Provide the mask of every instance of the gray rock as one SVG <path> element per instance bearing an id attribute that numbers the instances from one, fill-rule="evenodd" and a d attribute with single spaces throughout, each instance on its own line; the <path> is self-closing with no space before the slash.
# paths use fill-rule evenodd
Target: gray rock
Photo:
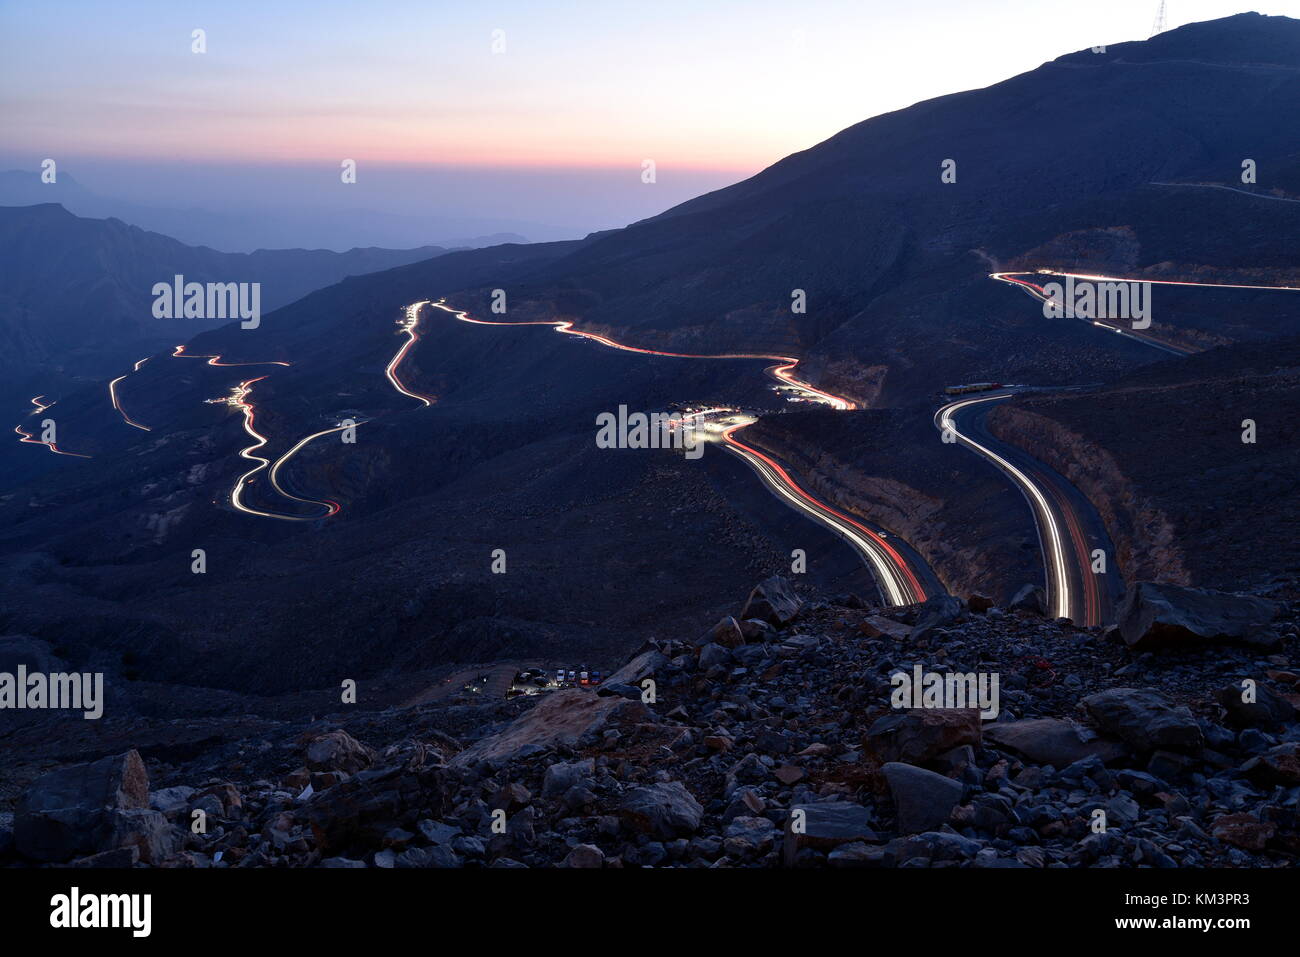
<path id="1" fill-rule="evenodd" d="M 896 806 L 898 829 L 903 834 L 917 833 L 936 829 L 948 821 L 953 809 L 961 800 L 964 788 L 960 783 L 930 771 L 907 764 L 892 762 L 884 765 L 882 771 L 890 788 Z"/>
<path id="2" fill-rule="evenodd" d="M 796 595 L 790 582 L 779 575 L 774 575 L 755 586 L 750 595 L 741 614 L 742 619 L 757 619 L 778 627 L 786 626 L 797 617 L 803 606 L 802 600 Z"/>
<path id="3" fill-rule="evenodd" d="M 446 869 L 455 869 L 463 866 L 461 859 L 450 846 L 443 845 L 436 845 L 429 848 L 415 849 L 411 851 L 404 852 L 403 857 L 407 854 L 420 854 L 421 863 L 417 865 L 425 868 Z M 398 866 L 402 866 L 400 857 Z"/>
<path id="4" fill-rule="evenodd" d="M 934 630 L 957 620 L 964 613 L 965 609 L 960 599 L 946 594 L 931 598 L 922 604 L 916 623 L 911 632 L 911 640 L 918 641 L 928 637 Z"/>
<path id="5" fill-rule="evenodd" d="M 1138 822 L 1140 815 L 1140 808 L 1137 802 L 1130 796 L 1120 793 L 1105 803 L 1104 807 L 1108 825 L 1130 826 Z"/>
<path id="6" fill-rule="evenodd" d="M 434 845 L 451 845 L 456 838 L 461 834 L 461 828 L 428 819 L 422 819 L 417 824 L 418 830 L 425 840 Z"/>
<path id="7" fill-rule="evenodd" d="M 181 815 L 189 809 L 191 799 L 198 789 L 183 785 L 153 791 L 150 795 L 150 806 L 171 818 Z"/>
<path id="8" fill-rule="evenodd" d="M 625 684 L 639 688 L 640 682 L 648 677 L 652 677 L 669 664 L 669 658 L 653 648 L 639 654 L 630 660 L 606 679 L 606 684 Z"/>
<path id="9" fill-rule="evenodd" d="M 989 723 L 983 727 L 984 737 L 995 746 L 1012 751 L 1035 763 L 1062 768 L 1093 755 L 1108 763 L 1118 759 L 1127 753 L 1127 749 L 1117 742 L 1100 738 L 1096 733 L 1069 720 L 1053 718 L 1039 718 Z"/>
<path id="10" fill-rule="evenodd" d="M 1228 685 L 1217 692 L 1217 699 L 1227 712 L 1228 722 L 1235 727 L 1270 727 L 1295 720 L 1297 712 L 1294 706 L 1287 700 L 1273 693 L 1269 688 L 1257 682 L 1253 690 L 1254 701 L 1244 701 L 1245 689 L 1238 685 Z"/>
<path id="11" fill-rule="evenodd" d="M 981 720 L 978 711 L 973 709 L 915 709 L 894 711 L 881 717 L 867 730 L 863 746 L 880 762 L 901 762 L 913 764 L 922 764 L 953 748 L 963 745 L 979 746 L 981 742 Z"/>
<path id="12" fill-rule="evenodd" d="M 570 868 L 602 868 L 604 863 L 604 853 L 598 846 L 590 844 L 579 844 L 572 848 L 564 860 L 563 866 Z"/>
<path id="13" fill-rule="evenodd" d="M 737 619 L 731 616 L 724 616 L 707 634 L 699 643 L 703 644 L 711 641 L 728 648 L 734 648 L 746 643 L 746 638 Z"/>
<path id="14" fill-rule="evenodd" d="M 704 809 L 682 783 L 674 781 L 636 788 L 626 794 L 620 805 L 620 814 L 627 823 L 635 829 L 669 841 L 681 834 L 690 835 L 699 828 Z"/>
<path id="15" fill-rule="evenodd" d="M 138 753 L 133 751 L 56 771 L 37 780 L 20 800 L 14 819 L 15 841 L 19 853 L 33 860 L 59 862 L 118 847 L 109 843 L 114 828 L 113 815 L 124 810 L 149 810 L 148 776 Z"/>
<path id="16" fill-rule="evenodd" d="M 1086 697 L 1082 703 L 1094 720 L 1105 730 L 1117 736 L 1141 753 L 1164 750 L 1196 755 L 1203 749 L 1204 741 L 1200 726 L 1188 708 L 1174 705 L 1162 694 L 1148 689 L 1114 688 Z"/>
<path id="17" fill-rule="evenodd" d="M 1044 589 L 1034 584 L 1026 584 L 1017 591 L 1008 606 L 1009 610 L 1020 610 L 1029 611 L 1038 615 L 1045 615 L 1047 607 L 1046 595 Z"/>
<path id="18" fill-rule="evenodd" d="M 700 667 L 706 670 L 718 666 L 728 666 L 733 659 L 731 652 L 720 644 L 711 643 L 704 646 L 700 651 L 699 662 Z"/>
<path id="19" fill-rule="evenodd" d="M 97 854 L 74 860 L 68 866 L 76 868 L 109 869 L 123 869 L 130 868 L 140 861 L 140 852 L 137 846 L 132 845 L 102 852 Z"/>
<path id="20" fill-rule="evenodd" d="M 181 833 L 161 812 L 148 808 L 129 808 L 111 811 L 109 815 L 109 831 L 104 845 L 106 849 L 137 848 L 140 860 L 148 864 L 158 864 L 173 856 L 180 849 Z"/>
<path id="21" fill-rule="evenodd" d="M 542 796 L 548 798 L 560 796 L 574 787 L 586 786 L 594 774 L 594 759 L 588 758 L 580 761 L 556 763 L 548 766 L 543 779 Z"/>
<path id="22" fill-rule="evenodd" d="M 653 713 L 640 702 L 616 697 L 601 697 L 580 689 L 551 692 L 537 705 L 519 717 L 499 733 L 482 739 L 455 756 L 450 764 L 459 767 L 469 767 L 481 761 L 494 766 L 502 765 L 549 747 L 576 747 L 585 740 L 597 740 L 607 731 L 619 726 L 654 721 Z"/>
<path id="23" fill-rule="evenodd" d="M 886 848 L 858 842 L 841 845 L 831 851 L 827 857 L 827 862 L 832 868 L 871 868 L 886 867 L 893 863 L 892 855 Z"/>
<path id="24" fill-rule="evenodd" d="M 809 848 L 820 851 L 827 851 L 848 843 L 876 843 L 880 839 L 872 826 L 873 815 L 869 809 L 857 804 L 845 802 L 799 804 L 791 808 L 791 817 L 785 828 L 784 859 L 787 866 L 794 866 L 801 852 Z"/>
<path id="25" fill-rule="evenodd" d="M 376 756 L 373 751 L 342 730 L 336 730 L 316 736 L 308 742 L 306 749 L 306 764 L 309 769 L 317 771 L 340 771 L 350 775 L 373 766 Z"/>
<path id="26" fill-rule="evenodd" d="M 725 835 L 723 848 L 729 856 L 743 860 L 765 855 L 774 845 L 777 834 L 776 826 L 767 817 L 745 816 L 738 816 L 728 825 Z"/>
<path id="27" fill-rule="evenodd" d="M 1119 612 L 1118 627 L 1121 636 L 1129 647 L 1148 647 L 1212 641 L 1242 641 L 1248 643 L 1257 638 L 1265 625 L 1276 617 L 1278 606 L 1273 602 L 1260 598 L 1155 582 L 1134 582 L 1127 590 Z"/>

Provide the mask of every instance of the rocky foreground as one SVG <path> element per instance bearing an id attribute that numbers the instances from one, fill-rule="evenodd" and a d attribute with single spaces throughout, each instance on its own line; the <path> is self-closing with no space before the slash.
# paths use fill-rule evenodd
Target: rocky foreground
<path id="1" fill-rule="evenodd" d="M 514 701 L 480 702 L 469 695 L 420 707 L 340 715 L 218 746 L 183 765 L 146 766 L 135 750 L 56 771 L 33 783 L 0 833 L 0 862 L 10 866 L 321 867 L 1117 867 L 1292 866 L 1300 857 L 1300 678 L 1292 667 L 1300 653 L 1295 585 L 1273 585 L 1266 595 L 1236 596 L 1144 583 L 1129 589 L 1119 626 L 1103 633 L 1043 619 L 1031 588 L 1007 611 L 980 600 L 939 599 L 902 611 L 871 609 L 852 596 L 806 602 L 781 578 L 760 583 L 736 618 L 725 618 L 697 639 L 653 642 L 642 648 L 600 688 L 557 691 Z M 997 719 L 967 708 L 893 708 L 891 674 L 924 671 L 999 675 Z"/>

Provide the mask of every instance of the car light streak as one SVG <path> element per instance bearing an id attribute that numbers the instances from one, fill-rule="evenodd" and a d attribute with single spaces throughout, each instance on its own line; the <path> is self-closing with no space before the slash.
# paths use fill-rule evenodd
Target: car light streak
<path id="1" fill-rule="evenodd" d="M 262 376 L 242 382 L 233 389 L 226 403 L 242 412 L 245 432 L 254 440 L 253 444 L 241 450 L 241 457 L 257 463 L 254 467 L 240 476 L 231 491 L 229 501 L 236 510 L 249 514 L 288 521 L 313 521 L 320 517 L 330 517 L 341 509 L 334 501 L 318 501 L 307 499 L 288 493 L 277 482 L 278 467 L 314 438 L 347 427 L 341 426 L 316 433 L 301 440 L 291 449 L 272 464 L 271 460 L 256 453 L 268 443 L 268 438 L 257 431 L 255 425 L 255 407 L 248 399 L 254 384 L 266 378 Z M 246 487 L 254 481 L 254 477 L 270 465 L 271 469 L 269 474 L 270 482 L 277 492 L 287 497 L 306 504 L 317 505 L 326 509 L 326 516 L 295 516 L 260 510 L 245 504 L 243 498 Z"/>
<path id="2" fill-rule="evenodd" d="M 186 345 L 182 344 L 176 347 L 173 356 L 179 358 L 208 359 L 207 366 L 231 367 L 265 365 L 274 365 L 289 367 L 292 363 L 272 360 L 249 362 L 221 362 L 222 355 L 191 355 L 185 352 Z"/>
<path id="3" fill-rule="evenodd" d="M 1018 286 L 1035 298 L 1044 302 L 1052 302 L 1044 287 L 1020 277 L 1042 275 L 1058 276 L 1091 282 L 1108 283 L 1141 283 L 1183 287 L 1265 291 L 1300 291 L 1298 286 L 1217 283 L 1141 278 L 1114 277 L 1048 269 L 1039 269 L 1033 272 L 997 272 L 989 274 L 992 279 Z M 1089 318 L 1089 322 L 1094 326 L 1106 329 L 1131 339 L 1175 355 L 1189 355 L 1195 352 L 1194 348 L 1155 338 L 1146 334 L 1107 322 Z"/>
<path id="4" fill-rule="evenodd" d="M 278 472 L 285 462 L 316 438 L 342 431 L 350 426 L 341 425 L 314 433 L 303 438 L 283 455 L 274 462 L 269 473 L 269 479 L 272 485 L 278 493 L 286 497 L 305 504 L 326 507 L 325 517 L 333 516 L 341 510 L 341 505 L 331 500 L 313 500 L 300 497 L 285 490 L 278 481 Z"/>
<path id="5" fill-rule="evenodd" d="M 644 355 L 673 358 L 727 360 L 736 359 L 773 361 L 778 363 L 765 370 L 768 375 L 838 410 L 851 410 L 857 407 L 852 401 L 819 389 L 792 375 L 800 360 L 793 357 L 768 354 L 735 353 L 713 354 L 691 354 L 663 351 L 623 344 L 599 334 L 575 329 L 571 320 L 498 321 L 476 319 L 445 304 L 442 300 L 430 304 L 451 314 L 459 320 L 474 324 L 493 326 L 551 326 L 558 332 L 597 342 L 612 349 Z"/>
<path id="6" fill-rule="evenodd" d="M 998 467 L 1011 477 L 1029 501 L 1034 512 L 1045 563 L 1050 596 L 1054 617 L 1070 617 L 1071 597 L 1062 534 L 1047 498 L 1029 476 L 1002 456 L 960 432 L 954 417 L 955 413 L 978 404 L 1005 398 L 1005 394 L 956 401 L 941 408 L 936 412 L 934 419 L 937 429 L 950 431 L 957 440 Z"/>
<path id="7" fill-rule="evenodd" d="M 120 403 L 116 388 L 121 381 L 132 373 L 127 373 L 110 381 L 108 388 L 112 404 L 127 424 L 145 431 L 153 431 L 149 428 L 135 421 L 127 414 Z M 136 372 L 151 357 L 145 357 L 135 363 L 132 372 Z"/>
<path id="8" fill-rule="evenodd" d="M 68 456 L 88 458 L 93 456 L 67 451 L 59 448 L 55 442 L 46 442 L 39 439 L 19 425 L 14 430 L 20 437 L 20 443 L 42 445 L 53 453 Z M 30 401 L 34 407 L 28 414 L 28 417 L 38 414 L 55 405 L 54 401 L 44 402 L 45 395 L 41 394 L 31 398 Z"/>
<path id="9" fill-rule="evenodd" d="M 735 452 L 753 468 L 768 487 L 792 507 L 828 527 L 851 544 L 863 556 L 874 571 L 884 599 L 891 605 L 899 606 L 924 602 L 927 596 L 918 578 L 905 559 L 878 534 L 847 515 L 819 501 L 807 492 L 772 458 L 735 438 L 734 433 L 746 427 L 747 423 L 732 426 L 722 433 L 726 447 Z"/>
<path id="10" fill-rule="evenodd" d="M 404 395 L 419 401 L 426 407 L 431 406 L 434 400 L 432 397 L 410 391 L 401 383 L 396 374 L 397 368 L 418 340 L 419 311 L 429 301 L 420 301 L 406 307 L 406 316 L 399 324 L 401 330 L 408 338 L 388 364 L 384 373 L 395 389 Z"/>
<path id="11" fill-rule="evenodd" d="M 20 437 L 20 442 L 28 444 L 42 445 L 48 449 L 53 453 L 62 455 L 85 458 L 91 458 L 92 456 L 85 454 L 68 451 L 59 448 L 55 442 L 48 442 L 38 439 L 31 433 L 24 430 L 21 425 L 15 427 L 15 431 Z"/>

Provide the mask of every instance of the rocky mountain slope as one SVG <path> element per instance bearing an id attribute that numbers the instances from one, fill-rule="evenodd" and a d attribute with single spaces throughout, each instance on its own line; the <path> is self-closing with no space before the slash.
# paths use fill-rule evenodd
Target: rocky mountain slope
<path id="1" fill-rule="evenodd" d="M 361 704 L 313 721 L 242 716 L 221 736 L 180 748 L 128 749 L 36 778 L 28 764 L 0 822 L 0 861 L 11 866 L 75 862 L 77 866 L 446 868 L 467 867 L 1088 867 L 1293 866 L 1299 857 L 1300 735 L 1296 582 L 1290 581 L 1261 598 L 1146 585 L 1132 588 L 1117 629 L 1083 631 L 997 607 L 969 610 L 950 598 L 886 615 L 849 597 L 803 600 L 782 579 L 772 578 L 715 625 L 647 644 L 598 690 L 576 689 L 502 702 L 477 702 L 471 693 L 398 709 Z M 893 707 L 894 675 L 914 670 L 1000 676 L 997 719 L 967 708 Z M 116 741 L 157 736 L 144 725 L 90 734 L 78 718 L 8 735 L 11 754 L 33 754 L 35 739 Z"/>
<path id="2" fill-rule="evenodd" d="M 1147 41 L 1073 53 L 988 88 L 942 97 L 863 122 L 748 179 L 602 237 L 507 284 L 517 307 L 576 319 L 595 328 L 618 328 L 640 343 L 727 347 L 739 341 L 808 355 L 807 370 L 823 382 L 869 404 L 909 402 L 951 381 L 1089 381 L 1151 358 L 1119 337 L 1099 338 L 1064 323 L 1046 323 L 1008 290 L 989 288 L 990 265 L 1015 261 L 1081 230 L 1127 229 L 1133 239 L 1127 265 L 1140 270 L 1164 264 L 1184 270 L 1294 269 L 1284 238 L 1300 236 L 1300 205 L 1262 201 L 1224 191 L 1167 188 L 1155 182 L 1239 182 L 1243 158 L 1255 160 L 1262 193 L 1287 176 L 1300 156 L 1300 133 L 1278 119 L 1300 108 L 1300 21 L 1246 14 L 1163 32 Z M 1207 312 L 1203 335 L 1233 338 L 1254 324 Z M 457 302 L 481 311 L 491 287 L 466 290 Z M 790 309 L 796 288 L 807 294 L 807 313 Z M 955 182 L 941 180 L 941 163 L 956 161 Z"/>

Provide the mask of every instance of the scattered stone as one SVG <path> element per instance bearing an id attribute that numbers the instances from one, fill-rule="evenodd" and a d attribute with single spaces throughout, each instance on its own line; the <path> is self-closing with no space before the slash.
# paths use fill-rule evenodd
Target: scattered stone
<path id="1" fill-rule="evenodd" d="M 1032 584 L 1026 584 L 1017 591 L 1008 606 L 1009 610 L 1017 610 L 1030 612 L 1037 615 L 1045 615 L 1047 610 L 1047 600 L 1045 591 L 1042 587 Z"/>
<path id="2" fill-rule="evenodd" d="M 922 641 L 937 629 L 958 620 L 965 610 L 961 600 L 953 596 L 945 594 L 930 598 L 920 606 L 917 621 L 911 632 L 911 641 Z"/>
<path id="3" fill-rule="evenodd" d="M 908 638 L 912 631 L 911 627 L 907 625 L 881 615 L 870 615 L 859 625 L 859 631 L 867 637 L 874 638 L 889 637 L 900 641 Z"/>
<path id="4" fill-rule="evenodd" d="M 794 866 L 799 854 L 806 849 L 825 851 L 853 842 L 877 843 L 880 839 L 872 826 L 873 813 L 863 806 L 846 802 L 800 804 L 791 808 L 791 816 L 785 827 L 784 861 L 789 866 Z"/>

